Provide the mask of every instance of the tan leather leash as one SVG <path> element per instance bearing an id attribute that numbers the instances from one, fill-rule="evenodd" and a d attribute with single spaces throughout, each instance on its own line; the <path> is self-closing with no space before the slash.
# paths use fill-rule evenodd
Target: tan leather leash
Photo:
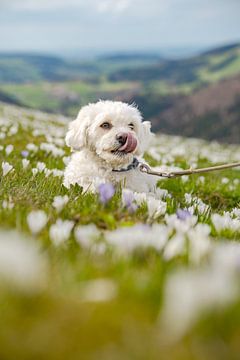
<path id="1" fill-rule="evenodd" d="M 166 178 L 175 178 L 181 176 L 194 174 L 203 173 L 221 170 L 231 168 L 238 167 L 240 166 L 240 162 L 237 163 L 225 164 L 217 166 L 210 167 L 197 169 L 192 169 L 192 168 L 185 170 L 180 171 L 164 172 L 158 172 L 151 169 L 148 165 L 141 163 L 139 164 L 139 168 L 141 172 L 146 173 L 150 175 L 154 175 Z"/>

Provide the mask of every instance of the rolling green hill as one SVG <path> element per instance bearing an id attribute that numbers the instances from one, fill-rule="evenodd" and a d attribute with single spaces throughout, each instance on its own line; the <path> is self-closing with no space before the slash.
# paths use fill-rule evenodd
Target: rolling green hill
<path id="1" fill-rule="evenodd" d="M 148 66 L 137 69 L 123 69 L 111 74 L 108 78 L 112 81 L 123 81 L 127 79 L 131 81 L 140 81 L 144 82 L 157 81 L 162 81 L 170 85 L 180 85 L 189 84 L 193 87 L 220 80 L 227 77 L 240 73 L 240 44 L 233 44 L 235 45 L 224 46 L 188 59 L 178 60 L 163 60 L 153 66 Z"/>

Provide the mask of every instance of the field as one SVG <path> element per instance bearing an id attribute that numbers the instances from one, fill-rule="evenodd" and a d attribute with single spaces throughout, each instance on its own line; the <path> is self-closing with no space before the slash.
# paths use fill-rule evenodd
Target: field
<path id="1" fill-rule="evenodd" d="M 1 312 L 0 359 L 111 359 L 238 359 L 240 348 L 240 290 L 239 285 L 240 243 L 240 171 L 236 169 L 198 176 L 184 177 L 180 179 L 159 180 L 157 195 L 136 194 L 126 189 L 116 189 L 107 199 L 103 188 L 99 189 L 99 194 L 83 193 L 81 188 L 77 185 L 68 190 L 62 186 L 63 169 L 69 160 L 70 154 L 64 143 L 64 137 L 69 119 L 62 117 L 0 104 L 0 280 L 0 306 Z M 158 135 L 145 156 L 152 167 L 172 169 L 199 167 L 227 162 L 240 161 L 240 147 L 193 139 Z"/>

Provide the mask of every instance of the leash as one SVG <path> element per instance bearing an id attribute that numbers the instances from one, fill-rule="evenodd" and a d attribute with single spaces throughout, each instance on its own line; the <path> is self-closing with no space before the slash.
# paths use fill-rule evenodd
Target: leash
<path id="1" fill-rule="evenodd" d="M 161 176 L 159 177 L 170 178 L 174 178 L 186 175 L 196 174 L 200 173 L 204 173 L 221 170 L 231 168 L 238 167 L 240 166 L 240 162 L 237 163 L 225 164 L 217 166 L 210 167 L 197 169 L 193 169 L 191 168 L 187 170 L 178 171 L 166 172 L 158 172 L 151 169 L 148 165 L 141 163 L 139 165 L 139 170 L 144 173 L 146 173 L 150 175 Z"/>

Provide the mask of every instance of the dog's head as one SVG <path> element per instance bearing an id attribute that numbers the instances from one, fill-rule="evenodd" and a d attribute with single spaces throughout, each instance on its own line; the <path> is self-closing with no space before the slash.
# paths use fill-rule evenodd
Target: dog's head
<path id="1" fill-rule="evenodd" d="M 151 126 L 150 122 L 146 121 L 142 122 L 142 118 L 140 113 L 136 107 L 122 102 L 112 101 L 99 101 L 99 102 L 85 106 L 81 109 L 76 120 L 72 121 L 69 126 L 69 130 L 66 136 L 66 144 L 74 150 L 79 150 L 87 148 L 95 153 L 102 159 L 113 166 L 116 165 L 126 164 L 132 162 L 134 155 L 139 155 L 143 154 L 149 143 L 152 134 L 150 130 Z"/>

